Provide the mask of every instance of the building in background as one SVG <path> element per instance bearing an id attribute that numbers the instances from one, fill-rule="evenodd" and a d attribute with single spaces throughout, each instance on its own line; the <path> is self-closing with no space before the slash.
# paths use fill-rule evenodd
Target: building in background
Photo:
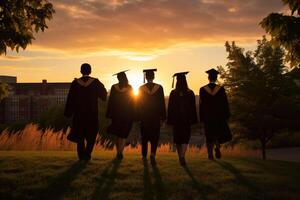
<path id="1" fill-rule="evenodd" d="M 10 89 L 8 97 L 3 100 L 0 104 L 0 123 L 8 123 L 20 121 L 30 121 L 39 119 L 42 113 L 54 106 L 59 105 L 65 104 L 67 96 L 71 83 L 48 83 L 47 80 L 44 80 L 40 83 L 17 83 L 17 77 L 9 76 L 0 76 L 0 82 L 4 82 L 8 84 Z"/>
<path id="2" fill-rule="evenodd" d="M 1 75 L 0 78 L 0 82 L 3 82 L 8 84 L 11 83 L 16 83 L 17 81 L 17 77 L 11 76 L 5 76 Z"/>

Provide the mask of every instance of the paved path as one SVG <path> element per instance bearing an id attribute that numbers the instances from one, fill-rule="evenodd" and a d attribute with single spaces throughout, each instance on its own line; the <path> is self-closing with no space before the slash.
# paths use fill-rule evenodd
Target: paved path
<path id="1" fill-rule="evenodd" d="M 267 159 L 272 160 L 293 161 L 291 162 L 300 162 L 300 147 L 294 147 L 292 148 L 288 148 L 272 149 L 268 149 L 267 152 Z"/>

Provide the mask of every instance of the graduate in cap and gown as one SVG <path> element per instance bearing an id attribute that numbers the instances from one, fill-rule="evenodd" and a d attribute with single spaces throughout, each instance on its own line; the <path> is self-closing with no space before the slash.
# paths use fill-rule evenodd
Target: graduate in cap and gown
<path id="1" fill-rule="evenodd" d="M 171 91 L 169 98 L 168 108 L 167 123 L 173 126 L 173 140 L 176 145 L 179 161 L 182 166 L 186 166 L 185 155 L 191 136 L 191 125 L 197 123 L 197 113 L 196 109 L 195 96 L 193 91 L 188 88 L 186 77 L 187 72 L 180 72 L 182 73 L 177 73 L 173 75 L 173 81 L 172 88 L 174 83 L 175 76 L 177 80 L 175 89 Z"/>
<path id="2" fill-rule="evenodd" d="M 146 70 L 143 70 L 144 74 L 144 81 L 147 80 L 147 83 L 143 85 L 139 88 L 139 93 L 137 105 L 138 113 L 138 117 L 141 123 L 142 152 L 143 159 L 146 159 L 147 155 L 147 151 L 148 141 L 151 145 L 151 149 L 150 160 L 152 165 L 155 165 L 156 163 L 155 157 L 159 139 L 161 123 L 165 122 L 166 116 L 166 112 L 164 94 L 163 87 L 160 85 L 153 82 L 155 76 L 154 72 L 158 70 L 155 69 L 150 69 Z"/>
<path id="3" fill-rule="evenodd" d="M 231 140 L 232 136 L 229 128 L 227 122 L 230 116 L 230 112 L 226 93 L 224 87 L 220 86 L 221 85 L 216 84 L 217 79 L 218 71 L 214 69 L 211 69 L 205 72 L 208 74 L 209 84 L 206 85 L 200 88 L 199 106 L 200 120 L 203 124 L 206 138 L 206 143 L 208 155 L 208 159 L 214 159 L 213 150 L 214 148 L 215 152 L 215 156 L 218 160 L 221 158 L 220 145 Z"/>
<path id="4" fill-rule="evenodd" d="M 69 140 L 77 143 L 77 151 L 79 159 L 87 161 L 91 159 L 91 155 L 95 142 L 99 127 L 98 116 L 98 102 L 99 98 L 104 101 L 106 100 L 107 92 L 103 84 L 96 78 L 89 76 L 91 72 L 91 66 L 87 63 L 81 64 L 81 69 L 82 77 L 74 80 L 71 85 L 67 98 L 64 115 L 67 117 L 73 117 L 73 120 L 71 130 L 67 138 Z"/>
<path id="5" fill-rule="evenodd" d="M 117 159 L 123 159 L 123 152 L 125 144 L 126 139 L 128 136 L 132 127 L 134 116 L 135 109 L 134 104 L 133 88 L 128 82 L 127 77 L 125 73 L 127 71 L 123 71 L 113 75 L 116 75 L 119 82 L 111 87 L 110 94 L 108 101 L 106 117 L 111 119 L 111 123 L 107 129 L 107 133 L 117 136 L 116 144 L 117 154 Z"/>

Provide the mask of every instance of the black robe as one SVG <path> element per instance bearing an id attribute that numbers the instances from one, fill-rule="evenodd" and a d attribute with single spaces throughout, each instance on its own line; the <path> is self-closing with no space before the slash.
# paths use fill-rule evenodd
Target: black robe
<path id="1" fill-rule="evenodd" d="M 129 84 L 127 87 L 121 88 L 119 84 L 116 84 L 111 87 L 110 96 L 108 102 L 106 117 L 112 119 L 111 123 L 108 128 L 107 131 L 108 133 L 116 135 L 121 138 L 127 138 L 132 127 L 133 122 L 134 118 L 134 111 L 135 113 L 134 103 L 133 89 Z"/>
<path id="2" fill-rule="evenodd" d="M 231 140 L 231 133 L 228 126 L 227 121 L 230 117 L 230 113 L 228 103 L 227 96 L 224 88 L 213 83 L 211 83 L 199 89 L 200 90 L 199 105 L 200 121 L 204 123 L 205 134 L 207 142 L 209 143 L 217 141 L 220 143 L 223 143 Z"/>
<path id="3" fill-rule="evenodd" d="M 141 122 L 141 131 L 142 137 L 156 137 L 159 135 L 160 129 L 160 122 L 165 120 L 166 118 L 166 112 L 164 95 L 163 88 L 159 84 L 151 83 L 147 83 L 145 84 L 139 88 L 139 93 L 137 105 L 138 114 L 138 118 Z"/>
<path id="4" fill-rule="evenodd" d="M 68 139 L 74 142 L 77 142 L 79 138 L 85 138 L 90 140 L 94 140 L 97 134 L 99 128 L 98 115 L 98 99 L 106 100 L 107 92 L 104 86 L 98 79 L 87 76 L 82 77 L 74 80 L 71 85 L 66 102 L 65 111 L 64 115 L 68 117 L 73 117 L 73 121 L 70 134 Z"/>
<path id="5" fill-rule="evenodd" d="M 171 125 L 173 125 L 173 135 L 174 143 L 177 144 L 188 144 L 191 136 L 191 125 L 197 123 L 197 113 L 196 109 L 195 96 L 193 91 L 189 90 L 185 92 L 180 92 L 175 89 L 171 91 L 169 98 L 167 123 Z"/>

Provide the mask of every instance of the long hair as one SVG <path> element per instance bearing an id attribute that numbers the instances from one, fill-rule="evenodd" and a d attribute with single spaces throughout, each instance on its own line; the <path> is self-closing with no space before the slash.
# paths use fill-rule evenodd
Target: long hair
<path id="1" fill-rule="evenodd" d="M 176 87 L 175 89 L 180 92 L 187 92 L 189 88 L 188 87 L 187 81 L 185 76 L 181 76 L 183 77 L 177 77 Z"/>
<path id="2" fill-rule="evenodd" d="M 121 88 L 126 87 L 130 84 L 129 83 L 127 77 L 125 73 L 121 73 L 117 75 L 117 76 L 119 83 L 119 84 Z"/>

